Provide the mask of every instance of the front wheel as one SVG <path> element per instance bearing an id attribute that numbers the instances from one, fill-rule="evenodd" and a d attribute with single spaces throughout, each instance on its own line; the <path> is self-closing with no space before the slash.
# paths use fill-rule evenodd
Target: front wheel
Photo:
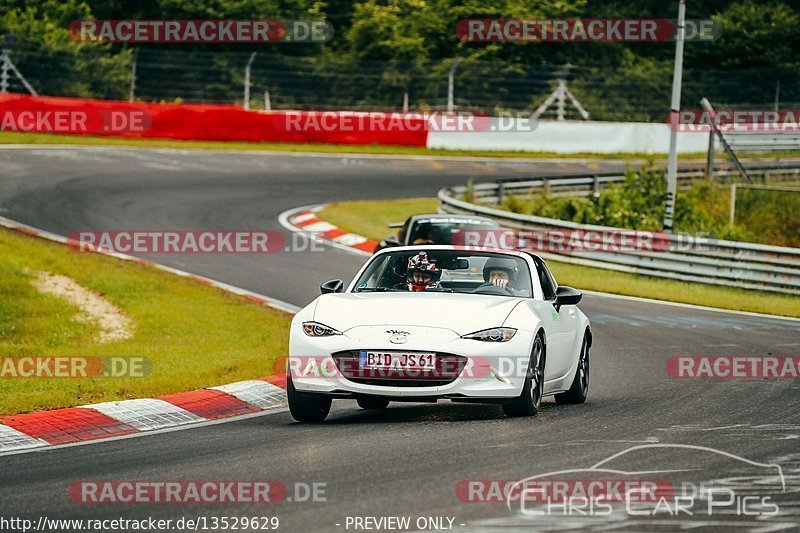
<path id="1" fill-rule="evenodd" d="M 520 396 L 503 405 L 503 410 L 507 416 L 512 417 L 532 416 L 537 414 L 543 397 L 544 381 L 545 357 L 544 345 L 541 336 L 537 335 L 534 344 L 522 392 Z"/>
<path id="2" fill-rule="evenodd" d="M 570 389 L 566 392 L 555 395 L 555 399 L 558 404 L 577 404 L 584 403 L 588 397 L 589 377 L 589 344 L 588 339 L 585 335 L 584 337 L 578 362 L 578 367 Z"/>
<path id="3" fill-rule="evenodd" d="M 290 374 L 287 377 L 287 396 L 290 413 L 294 419 L 300 422 L 323 422 L 329 413 L 332 402 L 332 398 L 306 393 L 300 392 L 295 389 Z"/>

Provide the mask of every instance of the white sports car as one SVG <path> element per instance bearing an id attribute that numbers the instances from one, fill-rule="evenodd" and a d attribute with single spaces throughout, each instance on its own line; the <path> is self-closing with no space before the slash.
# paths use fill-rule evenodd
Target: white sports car
<path id="1" fill-rule="evenodd" d="M 584 403 L 588 392 L 590 348 L 593 342 L 589 319 L 576 305 L 583 295 L 572 287 L 558 286 L 543 260 L 530 252 L 481 249 L 465 249 L 449 246 L 409 246 L 385 249 L 369 259 L 345 291 L 341 279 L 323 283 L 321 295 L 293 317 L 290 333 L 290 355 L 287 367 L 287 394 L 291 414 L 297 421 L 318 422 L 327 418 L 333 398 L 355 399 L 363 409 L 383 409 L 392 401 L 428 402 L 446 399 L 456 402 L 499 403 L 508 416 L 535 416 L 543 396 L 554 395 L 558 403 Z"/>

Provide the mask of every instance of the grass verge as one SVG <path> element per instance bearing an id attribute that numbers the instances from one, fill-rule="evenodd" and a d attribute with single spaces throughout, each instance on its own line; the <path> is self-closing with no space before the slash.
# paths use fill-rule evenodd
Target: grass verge
<path id="1" fill-rule="evenodd" d="M 289 316 L 259 303 L 149 267 L 96 254 L 80 253 L 64 246 L 0 228 L 0 357 L 22 356 L 139 356 L 147 358 L 152 370 L 146 378 L 0 378 L 0 415 L 19 413 L 108 401 L 154 396 L 272 375 L 279 358 L 288 353 Z M 38 270 L 68 276 L 84 287 L 101 295 L 132 318 L 135 332 L 131 339 L 99 344 L 95 325 L 77 321 L 78 311 L 63 300 L 37 291 L 31 284 Z"/>
<path id="2" fill-rule="evenodd" d="M 727 309 L 771 314 L 794 317 L 800 317 L 800 297 L 773 293 L 677 281 L 564 263 L 550 260 L 548 264 L 559 283 L 582 289 Z M 386 227 L 386 223 L 405 220 L 411 214 L 436 212 L 438 201 L 433 198 L 342 202 L 330 205 L 318 213 L 319 217 L 347 231 L 362 235 L 371 239 L 381 240 L 393 231 Z"/>
<path id="3" fill-rule="evenodd" d="M 228 150 L 252 150 L 341 154 L 415 155 L 422 156 L 488 157 L 505 158 L 528 158 L 532 159 L 553 158 L 574 159 L 578 158 L 595 159 L 665 159 L 665 155 L 657 156 L 640 153 L 595 154 L 591 153 L 562 154 L 550 152 L 501 151 L 487 150 L 455 150 L 431 149 L 420 147 L 370 144 L 364 145 L 305 143 L 247 142 L 186 141 L 182 140 L 141 138 L 125 138 L 105 136 L 77 135 L 65 135 L 42 133 L 0 132 L 0 144 L 56 144 L 141 147 L 146 148 L 201 149 Z M 706 157 L 704 153 L 682 155 L 682 157 L 698 159 Z"/>

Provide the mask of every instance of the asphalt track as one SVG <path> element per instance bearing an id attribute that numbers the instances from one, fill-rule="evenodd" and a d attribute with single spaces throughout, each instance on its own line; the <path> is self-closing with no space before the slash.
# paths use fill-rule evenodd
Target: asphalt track
<path id="1" fill-rule="evenodd" d="M 353 402 L 338 402 L 326 424 L 298 425 L 284 412 L 176 432 L 0 458 L 0 517 L 113 518 L 224 516 L 279 516 L 283 531 L 346 531 L 347 516 L 411 516 L 413 529 L 418 516 L 454 517 L 454 528 L 466 531 L 552 530 L 574 528 L 604 530 L 665 530 L 702 526 L 722 530 L 798 530 L 800 526 L 800 387 L 797 380 L 681 380 L 668 377 L 664 367 L 673 355 L 799 355 L 799 322 L 721 313 L 589 295 L 581 305 L 593 322 L 595 345 L 592 352 L 590 401 L 581 406 L 558 406 L 548 399 L 537 418 L 507 420 L 498 407 L 449 404 L 397 404 L 380 414 L 359 410 Z M 156 150 L 40 147 L 0 149 L 0 215 L 61 234 L 82 230 L 204 229 L 283 230 L 276 217 L 288 208 L 346 199 L 429 196 L 445 185 L 496 177 L 622 169 L 625 162 L 511 161 L 459 161 L 427 159 Z M 529 517 L 496 503 L 464 503 L 455 490 L 461 480 L 515 480 L 548 472 L 589 467 L 613 455 L 639 445 L 651 446 L 616 458 L 617 471 L 642 472 L 676 483 L 725 479 L 737 494 L 768 494 L 780 509 L 776 517 L 745 516 L 734 507 L 672 517 L 663 511 L 655 517 L 619 514 L 592 517 L 553 511 L 549 517 Z M 68 486 L 78 480 L 179 480 L 277 480 L 291 488 L 294 483 L 325 483 L 326 502 L 286 501 L 272 506 L 78 505 L 67 497 Z M 364 258 L 326 246 L 325 251 L 248 255 L 147 256 L 160 262 L 303 306 L 317 295 L 319 282 L 336 277 L 349 279 Z M 787 489 L 776 488 L 773 479 L 742 459 L 781 466 Z M 697 448 L 653 448 L 656 443 L 692 445 L 728 452 L 732 457 Z"/>

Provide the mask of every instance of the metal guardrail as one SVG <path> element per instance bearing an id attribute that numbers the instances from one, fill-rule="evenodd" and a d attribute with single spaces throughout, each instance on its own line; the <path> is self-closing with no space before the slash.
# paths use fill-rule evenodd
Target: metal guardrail
<path id="1" fill-rule="evenodd" d="M 579 251 L 537 252 L 542 257 L 569 263 L 672 279 L 800 295 L 800 248 L 785 247 L 711 239 L 702 239 L 692 236 L 659 234 L 659 238 L 669 241 L 665 251 L 583 252 Z M 507 180 L 473 185 L 475 200 L 482 203 L 502 201 L 505 195 L 548 191 L 552 195 L 583 195 L 598 191 L 607 185 L 625 179 L 621 174 L 595 174 L 566 177 L 560 176 Z M 441 189 L 438 194 L 440 203 L 439 210 L 446 213 L 479 215 L 491 217 L 507 228 L 526 231 L 558 230 L 562 231 L 631 232 L 626 229 L 584 224 L 511 212 L 458 199 L 467 191 L 465 185 Z M 750 166 L 750 171 L 779 171 L 795 176 L 800 175 L 800 167 L 784 167 L 773 165 L 764 165 L 760 167 Z M 705 175 L 703 171 L 684 171 L 678 176 L 681 181 Z"/>
<path id="2" fill-rule="evenodd" d="M 723 134 L 730 147 L 735 151 L 750 152 L 794 151 L 800 151 L 800 133 L 780 133 L 727 133 Z"/>
<path id="3" fill-rule="evenodd" d="M 617 171 L 616 173 L 597 173 L 575 174 L 568 176 L 546 176 L 531 178 L 515 178 L 486 183 L 475 184 L 473 188 L 475 199 L 481 203 L 502 203 L 507 195 L 513 194 L 522 196 L 546 192 L 552 196 L 576 196 L 596 193 L 614 183 L 622 182 L 626 177 Z M 771 181 L 777 175 L 793 181 L 800 181 L 800 163 L 792 166 L 769 164 L 748 165 L 747 169 L 754 176 L 763 175 L 766 181 Z M 689 188 L 693 180 L 706 176 L 706 170 L 684 170 L 678 174 L 679 188 Z M 716 169 L 713 176 L 720 182 L 729 177 L 737 177 L 741 174 L 736 170 Z"/>

